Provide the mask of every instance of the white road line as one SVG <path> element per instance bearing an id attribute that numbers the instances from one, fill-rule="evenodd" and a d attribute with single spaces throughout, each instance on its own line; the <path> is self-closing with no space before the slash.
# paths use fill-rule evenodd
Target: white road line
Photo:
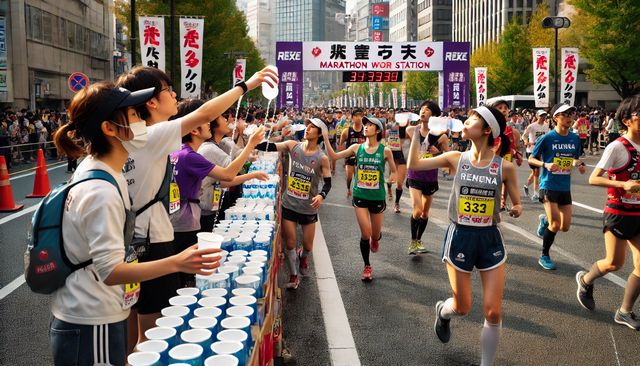
<path id="1" fill-rule="evenodd" d="M 22 178 L 36 174 L 35 173 L 35 168 L 32 168 L 34 171 L 16 176 L 12 177 L 10 177 L 10 180 L 13 180 Z M 47 169 L 47 171 L 51 171 L 66 166 L 66 163 L 61 163 L 59 164 Z"/>
<path id="2" fill-rule="evenodd" d="M 319 219 L 316 225 L 313 256 L 314 266 L 316 272 L 316 277 L 326 331 L 326 335 L 330 354 L 331 362 L 332 366 L 357 366 L 361 365 L 353 337 L 344 305 L 335 276 L 334 271 Z"/>
<path id="3" fill-rule="evenodd" d="M 4 224 L 8 222 L 30 213 L 34 211 L 39 207 L 39 203 L 38 203 L 23 210 L 7 216 L 1 219 L 0 220 L 0 225 Z"/>
<path id="4" fill-rule="evenodd" d="M 574 201 L 573 200 L 572 204 L 579 207 L 595 212 L 601 214 L 603 214 L 603 210 L 595 208 L 591 206 Z"/>
<path id="5" fill-rule="evenodd" d="M 616 357 L 617 365 L 617 366 L 621 366 L 621 364 L 619 358 L 616 344 L 615 339 L 613 333 L 612 327 L 610 325 L 609 327 L 610 333 L 614 349 L 614 353 Z"/>
<path id="6" fill-rule="evenodd" d="M 4 298 L 10 294 L 24 283 L 25 283 L 25 279 L 23 275 L 21 275 L 6 286 L 0 289 L 0 300 L 4 299 Z"/>

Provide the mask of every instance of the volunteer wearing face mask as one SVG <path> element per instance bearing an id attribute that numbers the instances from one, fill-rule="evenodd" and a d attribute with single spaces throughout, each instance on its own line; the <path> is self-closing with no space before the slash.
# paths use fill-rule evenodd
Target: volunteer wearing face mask
<path id="1" fill-rule="evenodd" d="M 186 116 L 169 122 L 165 122 L 177 113 L 177 100 L 171 81 L 163 71 L 154 68 L 137 66 L 118 78 L 117 85 L 134 91 L 152 87 L 154 91 L 153 97 L 137 109 L 140 117 L 144 119 L 148 128 L 148 142 L 144 149 L 130 154 L 124 169 L 130 195 L 133 201 L 132 207 L 137 213 L 135 235 L 144 244 L 137 246 L 147 250 L 139 250 L 141 262 L 169 257 L 175 253 L 173 245 L 174 235 L 168 213 L 177 212 L 180 207 L 180 193 L 173 172 L 173 166 L 168 158 L 170 153 L 180 149 L 181 137 L 218 116 L 233 104 L 244 93 L 257 87 L 264 81 L 271 84 L 277 84 L 278 76 L 269 69 L 263 69 L 248 80 L 239 84 L 227 92 L 205 103 L 195 111 Z M 141 297 L 130 320 L 129 349 L 133 350 L 136 341 L 145 341 L 144 332 L 154 326 L 162 308 L 168 306 L 168 299 L 175 294 L 180 285 L 179 275 L 170 275 L 141 284 Z"/>
<path id="2" fill-rule="evenodd" d="M 153 88 L 132 93 L 109 82 L 101 82 L 90 85 L 76 94 L 68 107 L 69 122 L 60 128 L 53 139 L 59 151 L 74 159 L 89 154 L 78 167 L 71 180 L 79 179 L 90 170 L 101 170 L 111 175 L 117 183 L 117 187 L 107 181 L 95 179 L 77 184 L 69 190 L 62 219 L 64 223 L 62 234 L 66 254 L 74 265 L 92 260 L 89 265 L 72 273 L 67 277 L 64 285 L 52 294 L 51 309 L 53 317 L 50 327 L 49 337 L 55 365 L 89 365 L 104 364 L 125 365 L 127 353 L 127 317 L 140 292 L 140 281 L 146 281 L 174 272 L 204 273 L 218 266 L 219 255 L 205 259 L 203 255 L 216 253 L 218 249 L 197 250 L 195 245 L 182 252 L 157 261 L 136 264 L 134 251 L 126 251 L 133 233 L 124 233 L 130 205 L 127 186 L 122 170 L 130 151 L 143 147 L 146 127 L 133 107 L 149 100 L 153 94 Z"/>

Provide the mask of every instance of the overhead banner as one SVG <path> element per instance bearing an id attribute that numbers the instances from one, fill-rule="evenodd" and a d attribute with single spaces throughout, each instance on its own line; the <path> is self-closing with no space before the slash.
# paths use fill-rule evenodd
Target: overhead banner
<path id="1" fill-rule="evenodd" d="M 475 70 L 476 97 L 477 101 L 476 106 L 481 106 L 485 105 L 487 97 L 487 67 L 476 67 Z"/>
<path id="2" fill-rule="evenodd" d="M 165 36 L 164 17 L 144 17 L 140 16 L 138 20 L 140 45 L 142 65 L 159 69 L 165 71 L 166 62 L 165 51 Z"/>
<path id="3" fill-rule="evenodd" d="M 573 106 L 575 101 L 577 75 L 578 71 L 579 57 L 579 53 L 577 48 L 562 48 L 562 64 L 561 99 L 560 97 L 561 102 Z"/>
<path id="4" fill-rule="evenodd" d="M 341 71 L 364 70 L 372 71 L 393 70 L 418 71 L 439 71 L 443 69 L 443 42 L 404 42 L 400 43 L 394 42 L 303 42 L 303 66 L 305 70 L 322 71 Z"/>
<path id="5" fill-rule="evenodd" d="M 535 104 L 536 108 L 549 108 L 549 64 L 550 48 L 532 48 L 533 56 L 533 89 Z"/>
<path id="6" fill-rule="evenodd" d="M 303 104 L 303 78 L 302 55 L 302 42 L 276 42 L 276 65 L 278 69 L 280 81 L 279 84 L 280 92 L 278 97 L 279 107 L 291 107 L 301 109 Z M 343 102 L 340 97 L 340 104 Z"/>
<path id="7" fill-rule="evenodd" d="M 469 92 L 470 46 L 469 42 L 444 42 L 443 87 L 443 109 L 456 108 L 468 108 L 470 103 L 469 98 Z"/>
<path id="8" fill-rule="evenodd" d="M 246 59 L 236 59 L 236 64 L 233 71 L 233 75 L 234 85 L 240 82 L 245 80 L 246 70 Z"/>
<path id="9" fill-rule="evenodd" d="M 179 23 L 181 71 L 181 98 L 199 99 L 201 94 L 202 55 L 204 27 L 204 19 L 180 18 Z"/>

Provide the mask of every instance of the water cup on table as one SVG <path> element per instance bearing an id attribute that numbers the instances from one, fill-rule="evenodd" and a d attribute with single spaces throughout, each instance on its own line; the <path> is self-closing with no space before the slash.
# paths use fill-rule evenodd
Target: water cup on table
<path id="1" fill-rule="evenodd" d="M 255 298 L 256 290 L 252 288 L 237 288 L 232 290 L 232 296 L 254 296 Z"/>
<path id="2" fill-rule="evenodd" d="M 224 311 L 226 307 L 227 303 L 227 299 L 223 297 L 206 297 L 201 299 L 198 303 L 200 307 L 216 307 Z"/>
<path id="3" fill-rule="evenodd" d="M 257 317 L 253 308 L 249 306 L 238 305 L 236 306 L 231 306 L 226 309 L 226 313 L 227 317 L 244 317 L 249 318 L 252 324 L 257 324 Z"/>
<path id="4" fill-rule="evenodd" d="M 254 262 L 258 262 L 265 263 L 266 266 L 268 262 L 268 257 L 264 256 L 250 256 L 249 258 L 248 256 L 248 261 Z"/>
<path id="5" fill-rule="evenodd" d="M 162 340 L 168 343 L 168 347 L 172 347 L 176 344 L 177 340 L 176 336 L 177 332 L 175 328 L 163 327 L 156 327 L 148 329 L 145 333 L 145 337 L 149 340 Z"/>
<path id="6" fill-rule="evenodd" d="M 245 263 L 245 268 L 244 266 L 243 270 L 249 268 L 259 268 L 261 271 L 261 278 L 263 284 L 265 282 L 267 273 L 266 268 L 266 264 L 262 262 L 252 262 L 250 261 Z M 248 273 L 243 273 L 246 274 Z"/>
<path id="7" fill-rule="evenodd" d="M 210 354 L 210 347 L 212 343 L 212 337 L 213 335 L 211 330 L 204 328 L 197 329 L 193 329 L 187 330 L 181 333 L 181 338 L 182 342 L 190 344 L 196 344 L 201 346 L 203 350 L 203 353 L 201 357 L 208 357 Z M 200 319 L 205 319 L 204 317 Z"/>
<path id="8" fill-rule="evenodd" d="M 161 315 L 165 317 L 180 317 L 188 321 L 191 311 L 188 307 L 184 306 L 168 306 L 170 307 L 166 307 L 161 310 Z"/>
<path id="9" fill-rule="evenodd" d="M 222 288 L 212 288 L 206 290 L 202 292 L 202 297 L 219 297 L 228 298 L 229 293 L 228 289 Z"/>
<path id="10" fill-rule="evenodd" d="M 235 278 L 236 278 L 240 275 L 241 271 L 240 270 L 240 266 L 234 263 L 230 262 L 225 262 L 222 266 L 218 268 L 219 275 L 220 274 L 224 274 L 228 276 L 228 281 L 229 285 L 225 288 L 232 288 L 234 283 Z M 230 257 L 228 258 L 232 258 L 234 257 Z"/>
<path id="11" fill-rule="evenodd" d="M 216 307 L 201 307 L 195 310 L 194 311 L 194 317 L 209 317 L 214 318 L 219 321 L 223 318 L 224 318 L 222 310 Z"/>
<path id="12" fill-rule="evenodd" d="M 189 308 L 192 312 L 196 307 L 196 306 L 198 299 L 194 296 L 174 296 L 169 299 L 169 304 L 173 306 L 185 306 Z"/>
<path id="13" fill-rule="evenodd" d="M 243 256 L 228 256 L 225 265 L 229 264 L 232 265 L 237 266 L 239 269 L 243 267 L 245 262 L 246 262 L 247 258 Z"/>
<path id="14" fill-rule="evenodd" d="M 253 246 L 253 241 L 251 237 L 247 235 L 243 235 L 236 238 L 235 239 L 235 246 L 236 250 L 243 250 L 250 251 L 254 249 Z"/>
<path id="15" fill-rule="evenodd" d="M 226 273 L 221 273 L 219 269 L 223 267 L 218 267 L 218 273 L 213 274 L 207 277 L 208 283 L 208 288 L 221 288 L 230 289 L 231 285 L 230 275 Z"/>
<path id="16" fill-rule="evenodd" d="M 161 317 L 157 319 L 155 323 L 157 327 L 165 327 L 177 329 L 176 330 L 178 334 L 186 329 L 185 319 L 180 317 L 174 316 L 168 317 Z"/>
<path id="17" fill-rule="evenodd" d="M 252 288 L 256 290 L 256 297 L 262 297 L 261 281 L 261 277 L 250 275 L 242 275 L 237 277 L 235 281 L 235 288 L 242 288 L 246 287 L 248 288 Z"/>
<path id="18" fill-rule="evenodd" d="M 186 343 L 173 347 L 169 352 L 169 356 L 170 362 L 177 363 L 184 363 L 189 365 L 198 366 L 202 365 L 201 361 L 204 351 L 202 347 L 198 344 Z"/>
<path id="19" fill-rule="evenodd" d="M 157 366 L 161 365 L 161 360 L 160 362 L 161 357 L 159 353 L 153 352 L 135 352 L 130 354 L 127 358 L 127 363 L 131 366 Z"/>
<path id="20" fill-rule="evenodd" d="M 229 301 L 230 306 L 246 306 L 250 307 L 254 310 L 254 314 L 257 314 L 258 309 L 257 304 L 257 298 L 254 296 L 247 295 L 243 296 L 236 296 L 232 297 Z"/>
<path id="21" fill-rule="evenodd" d="M 229 253 L 229 257 L 240 256 L 245 257 L 249 255 L 249 252 L 245 250 L 235 250 Z"/>
<path id="22" fill-rule="evenodd" d="M 244 331 L 248 334 L 248 343 L 252 343 L 253 341 L 251 333 L 251 319 L 244 317 L 227 317 L 220 322 L 220 331 L 228 329 L 238 329 Z"/>
<path id="23" fill-rule="evenodd" d="M 168 355 L 169 345 L 166 341 L 160 340 L 147 340 L 136 345 L 136 351 L 141 352 L 154 352 L 160 354 L 160 363 L 166 364 L 168 360 Z"/>
<path id="24" fill-rule="evenodd" d="M 254 239 L 254 249 L 259 250 L 266 252 L 270 249 L 271 244 L 271 240 L 270 236 L 262 235 L 257 235 Z"/>
<path id="25" fill-rule="evenodd" d="M 200 290 L 196 287 L 185 287 L 187 288 L 183 288 L 177 289 L 177 295 L 182 296 L 194 296 L 198 298 L 200 294 Z"/>
<path id="26" fill-rule="evenodd" d="M 222 341 L 212 343 L 211 348 L 212 352 L 216 355 L 231 355 L 237 358 L 239 362 L 238 365 L 243 366 L 246 364 L 247 355 L 248 353 L 245 349 L 242 343 L 238 342 Z"/>
<path id="27" fill-rule="evenodd" d="M 238 342 L 242 343 L 246 350 L 249 351 L 252 347 L 252 345 L 248 343 L 248 339 L 249 339 L 248 335 L 245 331 L 238 329 L 228 329 L 220 331 L 217 335 L 217 341 L 227 341 Z"/>
<path id="28" fill-rule="evenodd" d="M 197 317 L 189 320 L 189 327 L 192 329 L 206 329 L 211 331 L 213 337 L 215 337 L 219 330 L 218 322 L 217 318 L 211 317 Z"/>
<path id="29" fill-rule="evenodd" d="M 215 355 L 207 358 L 204 363 L 204 366 L 239 366 L 239 360 L 235 356 L 228 354 L 223 354 L 221 355 Z"/>
<path id="30" fill-rule="evenodd" d="M 230 252 L 234 250 L 235 249 L 234 247 L 235 243 L 234 238 L 238 236 L 233 236 L 228 232 L 223 235 L 223 240 L 221 244 L 221 248 L 225 251 Z"/>
<path id="31" fill-rule="evenodd" d="M 260 277 L 261 281 L 260 280 L 260 285 L 261 287 L 264 282 L 264 276 L 263 269 L 259 267 L 248 267 L 246 266 L 242 268 L 242 274 L 245 275 L 251 275 Z M 260 262 L 252 262 L 255 263 L 259 263 L 260 265 Z"/>

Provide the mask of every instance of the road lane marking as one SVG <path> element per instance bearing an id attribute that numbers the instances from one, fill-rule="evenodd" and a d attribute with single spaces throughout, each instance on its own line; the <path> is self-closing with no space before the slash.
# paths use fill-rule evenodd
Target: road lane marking
<path id="1" fill-rule="evenodd" d="M 32 172 L 12 177 L 10 177 L 10 180 L 13 180 L 23 178 L 29 176 L 35 175 L 35 171 L 36 167 L 24 170 L 12 173 L 12 174 L 16 174 L 24 172 L 33 170 Z M 49 167 L 46 171 L 51 171 L 65 166 L 67 164 L 65 163 L 54 163 L 50 165 L 54 166 L 53 167 Z"/>
<path id="2" fill-rule="evenodd" d="M 601 214 L 603 214 L 603 210 L 595 208 L 591 206 L 586 205 L 579 202 L 573 201 L 572 204 L 579 207 L 595 212 Z"/>
<path id="3" fill-rule="evenodd" d="M 357 366 L 361 365 L 353 337 L 344 305 L 336 279 L 335 274 L 323 233 L 320 220 L 316 222 L 313 256 L 313 260 L 316 273 L 316 277 L 329 350 L 331 361 L 332 366 Z"/>
<path id="4" fill-rule="evenodd" d="M 613 333 L 612 327 L 610 324 L 609 328 L 612 341 L 614 349 L 614 353 L 616 357 L 617 365 L 617 366 L 621 366 L 621 364 L 619 358 L 616 344 L 615 339 Z"/>
<path id="5" fill-rule="evenodd" d="M 7 216 L 1 219 L 0 220 L 0 225 L 2 225 L 8 222 L 35 211 L 39 206 L 39 201 L 38 203 L 23 210 Z"/>
<path id="6" fill-rule="evenodd" d="M 21 275 L 19 277 L 15 279 L 6 286 L 0 289 L 0 300 L 4 299 L 7 296 L 26 282 L 24 277 L 25 276 Z"/>

